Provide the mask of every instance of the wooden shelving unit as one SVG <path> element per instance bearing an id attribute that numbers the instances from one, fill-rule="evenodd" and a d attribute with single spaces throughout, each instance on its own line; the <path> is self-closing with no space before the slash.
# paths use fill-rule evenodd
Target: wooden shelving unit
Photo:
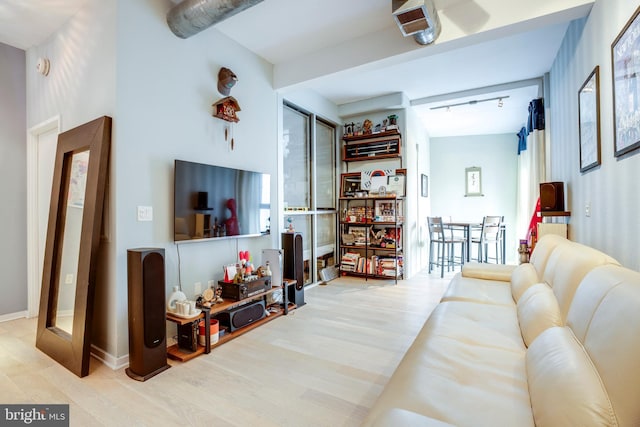
<path id="1" fill-rule="evenodd" d="M 403 233 L 403 219 L 404 199 L 393 196 L 385 197 L 341 197 L 339 200 L 341 215 L 339 222 L 340 260 L 340 273 L 367 278 L 398 280 L 403 277 L 403 268 L 404 258 L 402 245 Z M 382 216 L 378 209 L 382 206 L 388 206 L 389 212 Z M 352 255 L 358 255 L 357 259 L 350 263 Z M 380 237 L 371 236 L 372 232 Z"/>
<path id="2" fill-rule="evenodd" d="M 202 354 L 208 354 L 212 349 L 248 332 L 276 318 L 287 314 L 289 310 L 296 309 L 295 305 L 288 302 L 287 297 L 287 287 L 295 284 L 295 281 L 285 279 L 282 286 L 274 286 L 269 290 L 241 300 L 234 300 L 228 299 L 221 303 L 215 305 L 210 308 L 202 308 L 202 312 L 192 318 L 185 318 L 177 316 L 171 313 L 167 313 L 166 317 L 168 321 L 174 322 L 178 325 L 184 325 L 189 323 L 198 322 L 203 319 L 205 320 L 205 325 L 209 325 L 210 319 L 215 315 L 258 299 L 264 298 L 266 302 L 266 297 L 279 289 L 283 289 L 283 305 L 274 311 L 269 311 L 273 306 L 267 308 L 269 315 L 248 325 L 236 330 L 232 332 L 227 332 L 214 344 L 210 343 L 209 332 L 207 326 L 205 331 L 206 337 L 206 346 L 198 345 L 196 351 L 190 351 L 180 348 L 177 343 L 172 345 L 167 348 L 167 355 L 169 358 L 183 362 L 190 360 Z"/>

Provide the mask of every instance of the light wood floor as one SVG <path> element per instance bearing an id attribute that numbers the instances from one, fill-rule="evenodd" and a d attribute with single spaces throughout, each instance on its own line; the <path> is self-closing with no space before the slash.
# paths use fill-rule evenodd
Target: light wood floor
<path id="1" fill-rule="evenodd" d="M 439 300 L 451 276 L 440 279 L 437 274 L 428 275 L 424 272 L 395 286 L 390 282 L 342 278 L 305 290 L 306 305 L 215 349 L 211 353 L 184 363 L 170 361 L 172 368 L 145 382 L 138 382 L 129 378 L 122 369 L 114 371 L 92 358 L 90 375 L 81 380 L 34 347 L 36 319 L 21 319 L 0 324 L 0 403 L 70 404 L 71 426 L 354 426 L 360 424 L 424 322 Z"/>

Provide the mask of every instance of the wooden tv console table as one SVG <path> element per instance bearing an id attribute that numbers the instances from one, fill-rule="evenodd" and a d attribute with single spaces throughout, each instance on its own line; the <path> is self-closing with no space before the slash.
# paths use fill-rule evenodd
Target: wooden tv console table
<path id="1" fill-rule="evenodd" d="M 198 322 L 203 318 L 205 325 L 205 346 L 198 345 L 196 351 L 190 351 L 180 348 L 177 343 L 172 345 L 167 348 L 167 356 L 172 359 L 180 361 L 187 361 L 200 355 L 210 353 L 211 349 L 235 338 L 280 316 L 288 314 L 289 310 L 296 308 L 294 304 L 289 303 L 287 295 L 287 288 L 296 283 L 295 280 L 284 279 L 282 286 L 275 286 L 268 290 L 240 300 L 235 300 L 227 299 L 223 302 L 214 305 L 209 308 L 201 307 L 202 312 L 192 318 L 184 318 L 167 312 L 166 317 L 169 321 L 182 325 Z M 218 342 L 212 345 L 210 339 L 210 321 L 211 317 L 219 313 L 226 311 L 255 300 L 262 298 L 266 301 L 267 296 L 280 289 L 283 291 L 283 301 L 278 311 L 270 312 L 270 315 L 232 332 L 227 331 L 223 336 L 219 338 Z"/>

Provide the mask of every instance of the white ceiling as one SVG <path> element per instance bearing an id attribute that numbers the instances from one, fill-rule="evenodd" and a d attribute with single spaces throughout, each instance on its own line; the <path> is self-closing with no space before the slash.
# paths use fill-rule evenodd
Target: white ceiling
<path id="1" fill-rule="evenodd" d="M 403 39 L 391 16 L 391 0 L 265 0 L 259 4 L 216 25 L 217 29 L 274 65 L 274 87 L 285 92 L 301 88 L 313 90 L 339 105 L 397 92 L 403 92 L 424 120 L 431 136 L 438 136 L 517 132 L 525 122 L 529 100 L 538 97 L 539 86 L 529 83 L 550 70 L 569 21 L 587 15 L 594 0 L 435 0 L 442 25 L 442 33 L 432 46 L 420 46 L 410 37 Z M 0 0 L 0 42 L 25 50 L 43 42 L 87 2 L 100 0 Z M 435 106 L 471 101 L 505 96 L 503 108 L 497 108 L 497 101 L 454 107 L 447 113 L 445 109 L 431 110 Z M 165 0 L 168 9 L 180 0 Z M 502 85 L 522 81 L 526 84 Z"/>

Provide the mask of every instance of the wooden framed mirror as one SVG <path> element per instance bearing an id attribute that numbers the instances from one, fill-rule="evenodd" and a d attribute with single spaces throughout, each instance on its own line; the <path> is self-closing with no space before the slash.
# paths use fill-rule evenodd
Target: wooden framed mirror
<path id="1" fill-rule="evenodd" d="M 86 376 L 89 372 L 90 351 L 97 254 L 99 248 L 101 224 L 111 136 L 111 118 L 104 116 L 59 135 L 54 168 L 53 181 L 43 268 L 42 284 L 36 340 L 36 347 L 80 377 Z"/>

